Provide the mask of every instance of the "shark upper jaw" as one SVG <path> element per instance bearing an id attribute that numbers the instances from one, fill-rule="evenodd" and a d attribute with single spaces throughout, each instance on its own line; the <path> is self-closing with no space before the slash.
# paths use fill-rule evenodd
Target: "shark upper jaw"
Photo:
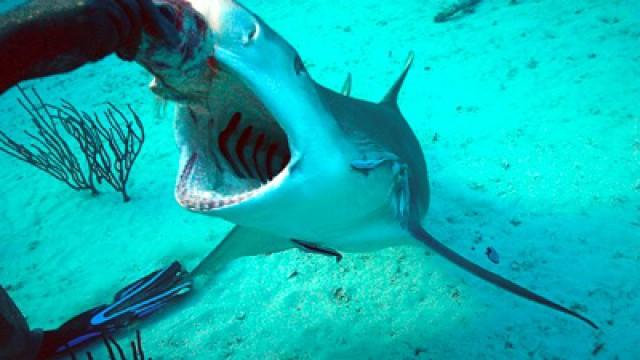
<path id="1" fill-rule="evenodd" d="M 288 176 L 297 159 L 292 139 L 269 109 L 274 104 L 265 104 L 253 88 L 257 85 L 245 80 L 253 75 L 251 61 L 261 61 L 263 54 L 254 52 L 249 46 L 257 39 L 261 28 L 259 19 L 239 4 L 228 0 L 154 0 L 164 15 L 173 22 L 181 40 L 178 47 L 172 48 L 163 42 L 149 36 L 144 36 L 136 60 L 155 76 L 150 89 L 162 99 L 176 102 L 180 109 L 189 109 L 176 119 L 176 137 L 181 154 L 180 166 L 175 192 L 178 203 L 189 210 L 209 213 L 223 210 L 259 199 L 278 188 Z M 245 53 L 252 56 L 242 58 Z"/>
<path id="2" fill-rule="evenodd" d="M 242 6 L 232 1 L 203 1 L 163 0 L 175 13 L 175 23 L 181 25 L 180 31 L 183 41 L 179 51 L 171 51 L 152 42 L 143 48 L 149 50 L 138 60 L 156 76 L 154 92 L 163 98 L 177 102 L 184 111 L 176 119 L 176 137 L 181 154 L 175 194 L 177 202 L 188 210 L 225 217 L 232 222 L 238 211 L 264 214 L 265 210 L 281 204 L 300 191 L 302 176 L 294 176 L 304 153 L 306 163 L 321 163 L 324 157 L 330 158 L 336 152 L 331 135 L 326 132 L 331 120 L 324 119 L 315 86 L 296 51 L 258 17 Z M 201 33 L 201 18 L 208 24 L 206 34 Z"/>
<path id="3" fill-rule="evenodd" d="M 241 5 L 230 1 L 193 1 L 193 7 L 208 23 L 212 47 L 205 50 L 209 57 L 201 64 L 212 72 L 206 103 L 182 102 L 189 110 L 177 119 L 176 134 L 181 157 L 175 192 L 176 201 L 187 210 L 219 216 L 235 222 L 243 221 L 254 215 L 258 218 L 265 217 L 274 207 L 282 207 L 309 187 L 317 183 L 306 178 L 306 172 L 301 172 L 300 163 L 313 164 L 314 170 L 323 175 L 330 174 L 333 168 L 323 172 L 323 165 L 327 158 L 335 159 L 338 146 L 334 146 L 334 134 L 330 134 L 332 121 L 325 118 L 315 86 L 296 50 L 259 18 Z"/>

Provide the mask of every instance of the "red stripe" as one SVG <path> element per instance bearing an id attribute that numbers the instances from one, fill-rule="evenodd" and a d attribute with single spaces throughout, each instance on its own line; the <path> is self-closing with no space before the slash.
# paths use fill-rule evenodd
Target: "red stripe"
<path id="1" fill-rule="evenodd" d="M 252 157 L 255 169 L 256 169 L 256 173 L 262 182 L 266 182 L 265 181 L 264 177 L 260 171 L 260 169 L 257 158 L 259 150 L 264 142 L 265 136 L 264 134 L 260 134 L 257 138 Z"/>
<path id="2" fill-rule="evenodd" d="M 273 157 L 277 151 L 278 145 L 279 144 L 275 143 L 269 146 L 267 153 L 266 165 L 268 177 L 270 179 L 274 178 L 272 166 L 273 168 Z"/>
<path id="3" fill-rule="evenodd" d="M 232 116 L 230 121 L 224 131 L 221 132 L 218 139 L 218 146 L 226 160 L 230 164 L 237 176 L 242 176 L 241 173 L 234 162 L 227 148 L 227 143 L 230 137 L 235 130 L 238 126 L 241 118 L 241 113 L 235 112 Z"/>
<path id="4" fill-rule="evenodd" d="M 288 164 L 291 158 L 291 155 L 287 148 L 287 150 L 284 155 L 284 156 L 282 160 L 282 166 L 280 170 L 278 171 L 282 171 Z"/>
<path id="5" fill-rule="evenodd" d="M 235 150 L 239 160 L 245 170 L 247 175 L 252 176 L 251 172 L 248 166 L 244 157 L 244 149 L 247 145 L 250 139 L 252 132 L 253 126 L 248 126 L 242 133 L 239 138 L 236 145 Z"/>

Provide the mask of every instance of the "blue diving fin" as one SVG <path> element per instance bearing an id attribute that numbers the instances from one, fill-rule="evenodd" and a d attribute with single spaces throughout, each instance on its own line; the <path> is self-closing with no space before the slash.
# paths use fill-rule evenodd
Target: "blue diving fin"
<path id="1" fill-rule="evenodd" d="M 40 353 L 37 359 L 46 359 L 69 352 L 70 350 L 94 340 L 99 339 L 129 325 L 154 313 L 169 303 L 184 295 L 192 289 L 192 283 L 188 278 L 188 273 L 179 262 L 174 262 L 166 268 L 154 272 L 134 282 L 117 292 L 112 303 L 107 305 L 101 305 L 80 314 L 69 320 L 57 329 L 45 331 Z"/>

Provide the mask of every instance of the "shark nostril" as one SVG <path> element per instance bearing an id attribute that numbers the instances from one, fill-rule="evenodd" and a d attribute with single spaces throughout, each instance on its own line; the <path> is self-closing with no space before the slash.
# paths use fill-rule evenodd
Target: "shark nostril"
<path id="1" fill-rule="evenodd" d="M 257 25 L 253 25 L 249 31 L 243 36 L 242 41 L 243 46 L 247 46 L 254 42 L 256 38 L 258 33 L 258 29 Z"/>
<path id="2" fill-rule="evenodd" d="M 248 39 L 250 40 L 254 40 L 257 34 L 257 28 L 255 25 L 251 30 L 248 35 Z"/>

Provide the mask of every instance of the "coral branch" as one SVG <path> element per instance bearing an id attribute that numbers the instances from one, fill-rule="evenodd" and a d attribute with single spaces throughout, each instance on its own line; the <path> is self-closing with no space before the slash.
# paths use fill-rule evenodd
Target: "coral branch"
<path id="1" fill-rule="evenodd" d="M 65 122 L 65 127 L 68 133 L 72 134 L 78 141 L 79 146 L 87 156 L 88 165 L 96 181 L 100 184 L 104 181 L 117 191 L 122 193 L 124 202 L 131 200 L 126 190 L 126 186 L 132 167 L 140 152 L 145 138 L 144 133 L 144 128 L 140 119 L 130 106 L 128 107 L 133 117 L 133 121 L 129 121 L 123 112 L 118 109 L 112 104 L 108 102 L 108 108 L 104 113 L 104 119 L 100 120 L 96 115 L 92 116 L 80 112 L 69 103 L 64 100 L 63 109 L 66 113 L 71 115 Z"/>
<path id="2" fill-rule="evenodd" d="M 102 333 L 102 339 L 110 360 L 127 360 L 125 352 L 120 344 L 115 340 L 111 334 L 107 333 Z M 151 358 L 146 358 L 142 346 L 142 341 L 140 331 L 136 330 L 136 341 L 130 341 L 131 353 L 132 354 L 130 359 L 135 360 L 151 360 Z M 78 358 L 72 350 L 68 347 L 67 351 L 67 355 L 69 355 L 71 360 L 75 360 Z M 87 360 L 92 360 L 94 355 L 90 352 L 86 352 Z"/>
<path id="3" fill-rule="evenodd" d="M 126 191 L 126 186 L 131 169 L 141 150 L 145 137 L 144 129 L 141 120 L 129 105 L 129 110 L 133 116 L 133 122 L 127 120 L 126 116 L 110 102 L 109 107 L 105 112 L 105 116 L 110 126 L 109 128 L 103 123 L 94 120 L 92 123 L 92 128 L 96 135 L 101 139 L 100 146 L 98 146 L 98 156 L 95 157 L 95 161 L 92 168 L 99 182 L 103 180 L 110 184 L 114 189 L 122 193 L 124 202 L 129 201 L 129 197 Z"/>
<path id="4" fill-rule="evenodd" d="M 34 100 L 20 87 L 23 98 L 18 101 L 31 117 L 37 131 L 33 133 L 24 131 L 33 142 L 30 149 L 14 141 L 4 132 L 0 131 L 0 151 L 33 165 L 76 190 L 90 189 L 94 195 L 98 193 L 94 181 L 100 184 L 104 181 L 121 193 L 125 202 L 130 200 L 126 187 L 131 169 L 141 150 L 145 137 L 142 121 L 130 106 L 128 108 L 133 117 L 133 121 L 128 120 L 127 116 L 114 105 L 108 102 L 103 119 L 99 119 L 97 115 L 79 111 L 76 107 L 67 101 L 62 100 L 62 107 L 44 103 L 36 91 L 32 90 Z M 81 166 L 79 158 L 76 154 L 79 150 L 83 155 L 85 166 Z M 69 145 L 72 138 L 74 145 Z"/>
<path id="5" fill-rule="evenodd" d="M 29 138 L 34 141 L 31 145 L 32 150 L 14 141 L 5 133 L 0 130 L 0 150 L 22 161 L 26 162 L 47 173 L 53 177 L 65 183 L 74 190 L 91 190 L 94 194 L 98 192 L 91 180 L 90 176 L 86 176 L 80 166 L 80 162 L 68 144 L 67 140 L 60 132 L 57 126 L 56 117 L 50 112 L 56 110 L 44 103 L 35 90 L 33 90 L 34 99 L 30 98 L 24 90 L 20 88 L 23 99 L 18 99 L 19 104 L 31 117 L 32 121 L 36 128 L 36 134 L 24 131 Z"/>

